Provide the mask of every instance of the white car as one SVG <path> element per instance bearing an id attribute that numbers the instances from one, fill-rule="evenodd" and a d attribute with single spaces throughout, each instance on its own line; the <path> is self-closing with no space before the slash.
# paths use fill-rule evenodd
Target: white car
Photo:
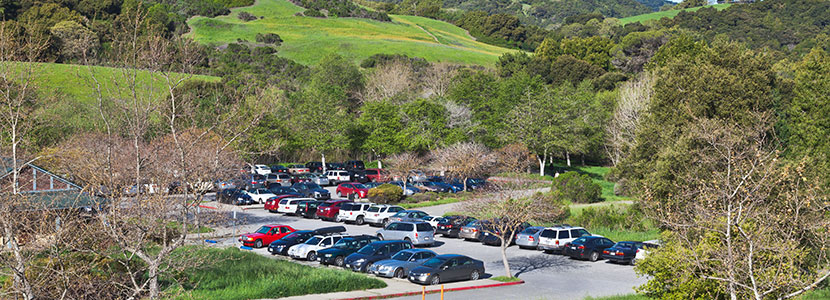
<path id="1" fill-rule="evenodd" d="M 366 213 L 364 218 L 366 222 L 372 225 L 381 226 L 386 225 L 390 217 L 405 209 L 399 206 L 387 205 L 374 205 L 369 208 Z"/>
<path id="2" fill-rule="evenodd" d="M 251 172 L 255 174 L 264 175 L 271 174 L 271 170 L 270 167 L 260 164 L 256 164 L 258 165 L 253 165 L 252 168 Z"/>
<path id="3" fill-rule="evenodd" d="M 650 252 L 656 249 L 661 246 L 661 241 L 659 240 L 649 240 L 651 241 L 647 241 L 643 242 L 643 248 L 637 250 L 635 257 L 631 264 L 636 264 L 636 262 L 641 260 L 645 258 Z"/>
<path id="4" fill-rule="evenodd" d="M 350 180 L 350 176 L 348 171 L 340 170 L 330 170 L 326 172 L 326 176 L 329 180 L 330 184 L 335 185 L 339 183 L 345 182 L 349 182 Z"/>
<path id="5" fill-rule="evenodd" d="M 299 202 L 305 200 L 315 200 L 312 198 L 286 198 L 281 200 L 277 209 L 277 213 L 290 214 L 294 214 L 296 213 Z"/>
<path id="6" fill-rule="evenodd" d="M 556 226 L 543 229 L 539 236 L 538 248 L 548 253 L 555 251 L 560 253 L 563 249 L 564 245 L 582 236 L 591 236 L 591 234 L 585 229 L 581 227 L 563 226 Z"/>
<path id="7" fill-rule="evenodd" d="M 442 218 L 443 217 L 427 216 L 423 218 L 423 221 L 429 223 L 433 228 L 437 228 L 438 224 Z"/>
<path id="8" fill-rule="evenodd" d="M 356 203 L 346 203 L 342 205 L 336 218 L 336 221 L 340 222 L 341 221 L 348 223 L 352 222 L 358 225 L 363 225 L 365 222 L 365 215 L 368 210 L 373 204 L 371 203 Z"/>
<path id="9" fill-rule="evenodd" d="M 310 261 L 317 261 L 317 251 L 331 247 L 341 239 L 349 235 L 342 235 L 320 236 L 319 235 L 313 237 L 301 244 L 295 245 L 289 248 L 288 253 L 289 256 L 295 259 L 304 259 Z"/>
<path id="10" fill-rule="evenodd" d="M 247 191 L 245 192 L 251 197 L 254 202 L 262 204 L 270 198 L 277 196 L 271 192 L 267 189 L 255 189 L 257 190 Z"/>

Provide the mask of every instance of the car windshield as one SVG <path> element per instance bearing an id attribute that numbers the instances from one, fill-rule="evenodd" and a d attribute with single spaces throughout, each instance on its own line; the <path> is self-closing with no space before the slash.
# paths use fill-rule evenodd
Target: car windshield
<path id="1" fill-rule="evenodd" d="M 375 206 L 368 208 L 368 212 L 378 212 L 380 211 L 380 207 Z"/>
<path id="2" fill-rule="evenodd" d="M 612 247 L 617 248 L 632 248 L 634 245 L 634 243 L 630 242 L 618 242 Z"/>
<path id="3" fill-rule="evenodd" d="M 408 213 L 409 212 L 403 211 L 400 212 L 396 213 L 396 214 L 392 216 L 395 217 L 405 217 Z"/>
<path id="4" fill-rule="evenodd" d="M 362 189 L 366 189 L 366 188 L 363 184 L 357 183 L 352 185 L 355 187 L 353 188 Z"/>
<path id="5" fill-rule="evenodd" d="M 305 244 L 315 245 L 320 242 L 322 238 L 320 237 L 312 237 L 312 238 L 306 241 Z"/>
<path id="6" fill-rule="evenodd" d="M 587 242 L 588 240 L 589 239 L 585 237 L 581 237 L 573 241 L 573 243 L 578 243 L 583 244 Z"/>
<path id="7" fill-rule="evenodd" d="M 341 239 L 341 240 L 337 242 L 334 246 L 335 248 L 344 249 L 354 249 L 358 248 L 359 244 L 359 241 L 354 239 Z"/>
<path id="8" fill-rule="evenodd" d="M 391 259 L 401 261 L 407 261 L 412 257 L 413 253 L 406 251 L 401 251 L 391 257 Z"/>
<path id="9" fill-rule="evenodd" d="M 262 234 L 266 234 L 272 228 L 265 226 L 263 226 L 257 230 L 256 233 Z"/>
<path id="10" fill-rule="evenodd" d="M 293 239 L 298 237 L 303 233 L 294 232 L 284 237 L 284 239 Z"/>
<path id="11" fill-rule="evenodd" d="M 527 234 L 533 234 L 537 233 L 540 229 L 538 228 L 526 228 L 520 233 Z"/>
<path id="12" fill-rule="evenodd" d="M 371 244 L 364 246 L 364 247 L 357 251 L 357 253 L 365 255 L 370 255 L 374 254 L 376 250 L 377 250 L 384 245 L 378 244 Z"/>
<path id="13" fill-rule="evenodd" d="M 475 221 L 471 221 L 466 224 L 465 226 L 469 226 L 471 227 L 476 226 L 478 225 L 478 221 L 476 219 Z"/>
<path id="14" fill-rule="evenodd" d="M 423 265 L 424 266 L 431 268 L 437 268 L 441 266 L 446 260 L 447 259 L 437 258 L 438 257 L 427 260 Z"/>

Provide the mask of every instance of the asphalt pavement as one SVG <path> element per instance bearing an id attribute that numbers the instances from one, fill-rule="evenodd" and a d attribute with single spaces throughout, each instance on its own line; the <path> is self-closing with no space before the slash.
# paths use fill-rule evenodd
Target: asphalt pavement
<path id="1" fill-rule="evenodd" d="M 629 294 L 634 293 L 633 288 L 646 282 L 645 278 L 638 277 L 633 270 L 632 266 L 616 264 L 604 261 L 593 262 L 574 260 L 560 255 L 546 254 L 540 251 L 519 249 L 516 245 L 507 249 L 507 256 L 510 263 L 511 272 L 526 283 L 520 285 L 447 293 L 445 299 L 581 299 L 588 296 L 595 297 Z M 346 226 L 348 234 L 362 234 L 375 235 L 380 228 L 367 225 L 360 226 L 270 213 L 260 208 L 236 211 L 235 236 L 217 239 L 219 245 L 239 246 L 238 235 L 253 231 L 265 224 L 285 224 L 301 230 L 340 225 Z M 477 242 L 470 242 L 459 239 L 437 236 L 435 245 L 428 248 L 440 254 L 462 254 L 484 261 L 486 272 L 483 278 L 505 275 L 500 248 L 496 246 L 487 246 Z M 457 204 L 447 204 L 422 209 L 433 215 L 440 215 L 457 207 Z M 252 250 L 264 255 L 270 255 L 265 248 Z M 427 295 L 428 299 L 438 299 L 436 295 Z M 401 298 L 404 299 L 420 299 L 420 296 Z"/>

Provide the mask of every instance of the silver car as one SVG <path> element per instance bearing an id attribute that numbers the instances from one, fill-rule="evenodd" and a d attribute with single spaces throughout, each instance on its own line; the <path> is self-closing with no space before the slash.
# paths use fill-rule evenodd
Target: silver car
<path id="1" fill-rule="evenodd" d="M 394 277 L 399 278 L 406 278 L 410 270 L 418 266 L 437 255 L 436 253 L 430 250 L 422 249 L 409 249 L 400 251 L 393 256 L 390 259 L 379 261 L 370 266 L 368 272 L 378 276 L 390 278 Z"/>
<path id="2" fill-rule="evenodd" d="M 326 176 L 318 174 L 313 174 L 309 177 L 311 178 L 311 182 L 315 183 L 318 185 L 322 186 L 326 186 L 330 185 L 330 181 L 329 180 Z"/>
<path id="3" fill-rule="evenodd" d="M 538 247 L 540 234 L 545 227 L 533 226 L 526 228 L 516 236 L 516 243 L 520 248 L 525 249 L 537 249 Z"/>
<path id="4" fill-rule="evenodd" d="M 425 222 L 392 222 L 384 228 L 377 231 L 377 236 L 382 240 L 402 240 L 411 242 L 414 245 L 434 245 L 434 231 L 431 225 Z"/>

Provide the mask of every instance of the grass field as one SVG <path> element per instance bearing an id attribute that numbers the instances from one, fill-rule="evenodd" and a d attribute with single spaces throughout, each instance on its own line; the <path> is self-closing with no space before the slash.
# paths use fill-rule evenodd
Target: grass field
<path id="1" fill-rule="evenodd" d="M 569 168 L 564 162 L 558 161 L 551 164 L 552 167 L 567 171 L 576 171 L 576 172 L 589 175 L 593 181 L 601 186 L 602 190 L 601 197 L 607 201 L 630 201 L 634 199 L 628 197 L 614 195 L 614 187 L 615 183 L 605 179 L 605 175 L 610 171 L 610 167 L 598 166 L 580 166 L 573 164 Z M 550 176 L 544 176 L 547 177 L 553 178 Z"/>
<path id="2" fill-rule="evenodd" d="M 310 294 L 369 289 L 386 287 L 385 283 L 377 279 L 347 271 L 322 268 L 315 268 L 291 262 L 268 258 L 251 252 L 245 252 L 235 248 L 220 249 L 212 248 L 188 247 L 182 250 L 203 252 L 206 257 L 212 257 L 217 263 L 208 267 L 188 271 L 180 275 L 186 277 L 189 284 L 185 292 L 179 295 L 175 299 L 223 299 L 228 300 L 245 299 L 278 298 Z M 181 290 L 175 286 L 168 286 L 168 292 L 173 293 Z"/>
<path id="3" fill-rule="evenodd" d="M 47 63 L 39 63 L 31 65 L 27 63 L 11 62 L 13 70 L 19 71 L 25 66 L 31 66 L 39 94 L 46 96 L 52 96 L 56 98 L 49 113 L 58 115 L 61 120 L 66 120 L 72 127 L 81 128 L 89 127 L 90 117 L 95 113 L 91 111 L 96 101 L 95 83 L 92 79 L 94 74 L 100 83 L 102 91 L 110 95 L 119 94 L 127 94 L 128 89 L 120 82 L 124 75 L 119 69 L 105 67 Z M 153 75 L 149 72 L 143 71 L 137 71 L 138 84 L 145 86 L 137 90 L 145 92 L 151 89 L 146 86 L 154 86 L 154 90 L 164 90 L 161 75 Z M 194 79 L 210 81 L 220 81 L 218 77 L 195 75 Z"/>
<path id="4" fill-rule="evenodd" d="M 278 49 L 279 55 L 305 64 L 314 64 L 327 55 L 334 52 L 357 62 L 375 54 L 403 54 L 413 57 L 421 57 L 433 62 L 440 61 L 491 66 L 495 63 L 500 55 L 511 50 L 478 42 L 468 35 L 466 31 L 449 23 L 420 17 L 391 15 L 392 22 L 381 22 L 373 20 L 356 18 L 330 18 L 326 19 L 294 16 L 304 9 L 284 0 L 260 0 L 253 6 L 234 9 L 230 15 L 213 18 L 195 17 L 187 21 L 192 30 L 188 35 L 201 43 L 215 45 L 222 45 L 242 39 L 255 42 L 256 33 L 276 33 L 285 41 Z M 237 19 L 237 15 L 243 11 L 265 18 L 248 22 Z"/>
<path id="5" fill-rule="evenodd" d="M 633 16 L 620 19 L 621 23 L 624 25 L 630 23 L 638 22 L 645 23 L 646 21 L 657 20 L 665 17 L 672 18 L 678 14 L 682 11 L 692 12 L 698 10 L 703 7 L 695 7 L 682 10 L 672 10 L 662 11 L 651 13 Z M 726 9 L 733 4 L 719 4 L 703 6 L 704 7 L 713 7 L 719 10 Z"/>

